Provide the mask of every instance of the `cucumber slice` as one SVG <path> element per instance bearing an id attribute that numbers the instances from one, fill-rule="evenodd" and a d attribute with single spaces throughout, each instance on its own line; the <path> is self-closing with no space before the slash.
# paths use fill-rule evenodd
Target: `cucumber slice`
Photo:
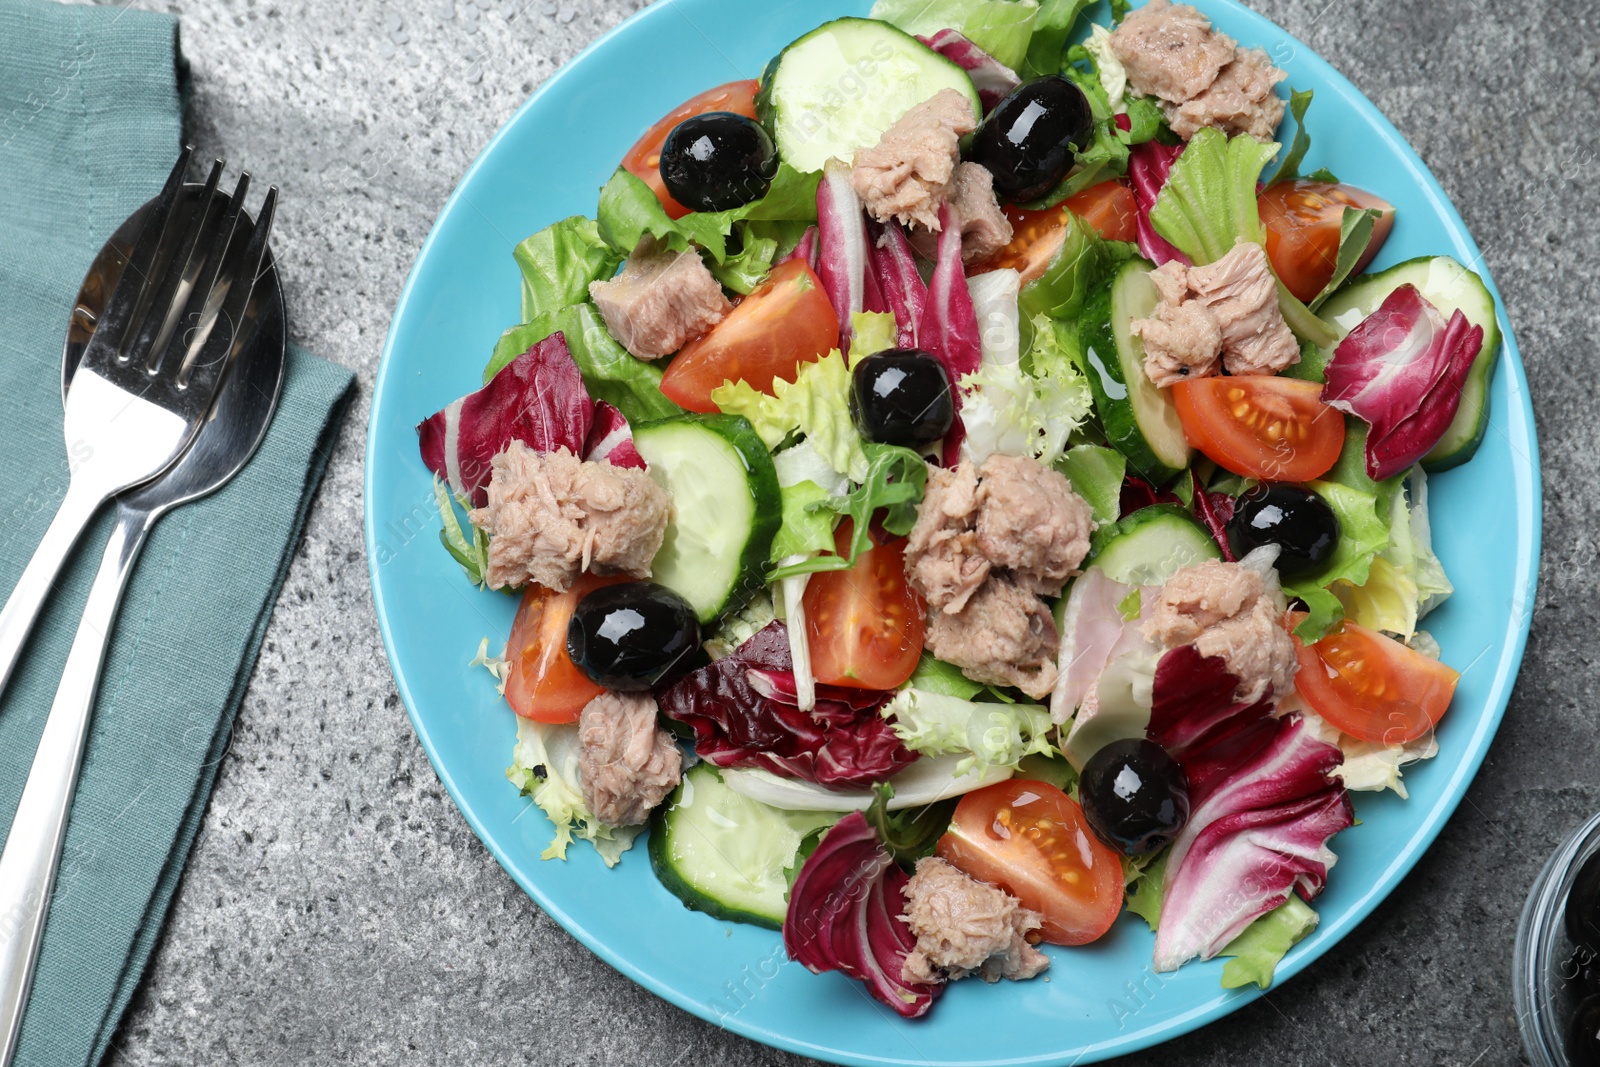
<path id="1" fill-rule="evenodd" d="M 1210 559 L 1221 559 L 1220 549 L 1206 528 L 1180 507 L 1173 504 L 1156 504 L 1137 510 L 1119 521 L 1107 537 L 1097 533 L 1098 549 L 1087 565 L 1098 567 L 1114 580 L 1131 585 L 1160 585 L 1179 569 Z"/>
<path id="2" fill-rule="evenodd" d="M 786 913 L 788 883 L 784 869 L 792 863 L 804 839 L 816 829 L 830 826 L 841 817 L 839 813 L 785 811 L 748 798 L 728 788 L 715 767 L 703 761 L 687 772 L 677 789 L 654 816 L 648 847 L 652 865 L 660 882 L 689 908 L 718 918 L 780 929 Z"/>
<path id="3" fill-rule="evenodd" d="M 652 579 L 685 597 L 703 624 L 743 607 L 762 588 L 772 540 L 781 523 L 780 491 L 774 466 L 763 442 L 742 415 L 685 415 L 644 425 L 634 429 L 635 446 L 648 465 L 651 477 L 672 495 L 673 515 L 652 566 Z"/>
<path id="4" fill-rule="evenodd" d="M 1089 297 L 1081 320 L 1086 374 L 1107 440 L 1127 457 L 1130 469 L 1153 484 L 1162 484 L 1188 466 L 1192 453 L 1169 393 L 1152 384 L 1144 372 L 1145 354 L 1141 340 L 1130 331 L 1133 321 L 1152 315 L 1160 297 L 1148 276 L 1154 265 L 1137 257 L 1120 267 L 1105 286 Z"/>
<path id="5" fill-rule="evenodd" d="M 773 135 L 780 157 L 801 172 L 819 171 L 831 157 L 850 163 L 858 149 L 876 144 L 883 133 L 909 109 L 948 87 L 970 98 L 976 121 L 982 114 L 979 97 L 965 70 L 886 22 L 860 18 L 842 18 L 825 24 L 793 42 L 770 64 L 757 100 L 758 115 Z"/>
<path id="6" fill-rule="evenodd" d="M 1480 277 L 1447 255 L 1413 259 L 1372 275 L 1358 278 L 1332 296 L 1321 308 L 1318 315 L 1335 330 L 1340 340 L 1380 306 L 1384 299 L 1399 286 L 1410 283 L 1447 319 L 1459 309 L 1471 324 L 1483 328 L 1483 345 L 1464 383 L 1459 409 L 1439 443 L 1422 461 L 1428 471 L 1445 470 L 1471 459 L 1486 432 L 1489 416 L 1489 386 L 1502 342 L 1494 300 Z"/>

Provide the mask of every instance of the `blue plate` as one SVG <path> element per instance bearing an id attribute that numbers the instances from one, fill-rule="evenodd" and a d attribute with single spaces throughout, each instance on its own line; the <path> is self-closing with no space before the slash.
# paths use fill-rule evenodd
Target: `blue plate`
<path id="1" fill-rule="evenodd" d="M 822 1059 L 853 1064 L 1042 1064 L 1091 1062 L 1177 1037 L 1250 1002 L 1258 993 L 1220 989 L 1220 963 L 1195 964 L 1166 976 L 1151 971 L 1152 936 L 1137 918 L 1124 915 L 1102 941 L 1082 949 L 1053 949 L 1049 980 L 990 987 L 978 981 L 957 983 L 925 1020 L 903 1022 L 838 973 L 816 977 L 786 959 L 776 932 L 720 922 L 683 908 L 654 878 L 642 842 L 609 872 L 586 843 L 574 846 L 566 863 L 538 859 L 551 834 L 549 823 L 504 779 L 516 728 L 484 671 L 467 666 L 482 636 L 497 648 L 509 631 L 515 601 L 473 589 L 439 543 L 429 475 L 419 459 L 414 424 L 480 384 L 480 371 L 501 331 L 519 320 L 519 274 L 511 256 L 514 243 L 564 215 L 594 213 L 598 190 L 636 137 L 671 107 L 709 86 L 755 76 L 781 46 L 830 18 L 866 12 L 866 0 L 764 0 L 759 19 L 745 0 L 676 0 L 654 5 L 612 31 L 545 83 L 493 139 L 456 189 L 422 249 L 395 314 L 376 383 L 366 458 L 366 535 L 375 604 L 398 687 L 435 769 L 466 817 L 502 865 L 545 911 L 615 968 L 675 1004 L 752 1039 Z M 1462 677 L 1453 708 L 1438 733 L 1439 757 L 1405 774 L 1411 797 L 1358 795 L 1360 824 L 1335 839 L 1339 861 L 1317 906 L 1322 922 L 1280 965 L 1278 982 L 1290 980 L 1349 932 L 1397 886 L 1453 811 L 1482 760 L 1509 698 L 1526 640 L 1536 581 L 1541 506 L 1535 433 L 1524 374 L 1509 324 L 1501 315 L 1504 351 L 1492 383 L 1492 424 L 1474 461 L 1430 481 L 1436 547 L 1459 589 L 1426 624 Z M 1200 0 L 1220 28 L 1246 44 L 1265 47 L 1298 88 L 1314 88 L 1312 167 L 1323 166 L 1395 203 L 1399 219 L 1376 267 L 1424 254 L 1449 254 L 1482 273 L 1480 252 L 1434 178 L 1389 122 L 1345 79 L 1284 30 L 1226 0 Z"/>

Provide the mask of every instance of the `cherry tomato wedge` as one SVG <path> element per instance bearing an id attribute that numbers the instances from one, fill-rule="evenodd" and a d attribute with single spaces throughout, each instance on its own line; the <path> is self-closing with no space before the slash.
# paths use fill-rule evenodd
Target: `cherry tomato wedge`
<path id="1" fill-rule="evenodd" d="M 1374 630 L 1346 621 L 1340 629 L 1309 645 L 1294 637 L 1299 665 L 1295 687 L 1318 714 L 1341 731 L 1362 740 L 1382 744 L 1404 744 L 1422 738 L 1441 720 L 1451 702 L 1460 674 L 1448 666 Z"/>
<path id="2" fill-rule="evenodd" d="M 625 156 L 621 166 L 648 184 L 663 205 L 669 217 L 676 219 L 690 213 L 690 209 L 676 201 L 667 191 L 659 170 L 660 153 L 667 135 L 684 120 L 693 116 L 714 111 L 733 112 L 753 119 L 757 117 L 754 101 L 760 85 L 755 80 L 731 82 L 699 94 L 670 112 L 649 129 Z"/>
<path id="3" fill-rule="evenodd" d="M 1088 187 L 1050 209 L 1030 210 L 1007 204 L 1003 210 L 1013 227 L 1013 237 L 1006 247 L 969 269 L 970 275 L 1009 267 L 1018 270 L 1025 284 L 1041 276 L 1064 242 L 1066 215 L 1075 213 L 1107 239 L 1132 242 L 1137 238 L 1137 206 L 1130 187 L 1122 180 L 1110 180 Z"/>
<path id="4" fill-rule="evenodd" d="M 546 723 L 576 723 L 585 705 L 605 690 L 574 665 L 566 650 L 568 623 L 579 600 L 594 589 L 628 580 L 627 576 L 599 576 L 584 573 L 565 593 L 557 593 L 545 587 L 531 584 L 524 591 L 505 652 L 509 667 L 504 697 L 519 716 Z"/>
<path id="5" fill-rule="evenodd" d="M 889 691 L 907 680 L 915 670 L 923 648 L 926 607 L 922 600 L 906 583 L 904 569 L 904 538 L 895 538 L 865 550 L 849 570 L 817 572 L 810 577 L 802 600 L 814 675 L 819 683 Z M 847 551 L 852 525 L 849 518 L 842 520 L 836 533 L 836 550 L 842 555 Z"/>
<path id="6" fill-rule="evenodd" d="M 1271 481 L 1310 481 L 1328 471 L 1340 456 L 1346 427 L 1342 413 L 1321 402 L 1321 384 L 1274 376 L 1220 376 L 1178 382 L 1171 389 L 1186 440 L 1212 460 L 1233 473 Z"/>
<path id="7" fill-rule="evenodd" d="M 1258 204 L 1266 235 L 1265 247 L 1275 272 L 1293 294 L 1304 303 L 1313 300 L 1331 280 L 1336 268 L 1343 213 L 1346 207 L 1380 210 L 1381 214 L 1374 224 L 1371 240 L 1350 274 L 1359 274 L 1373 260 L 1392 230 L 1395 212 L 1393 206 L 1380 198 L 1352 186 L 1318 181 L 1299 180 L 1273 185 L 1259 193 Z"/>
<path id="8" fill-rule="evenodd" d="M 744 380 L 760 392 L 771 393 L 774 379 L 795 380 L 800 364 L 822 357 L 839 344 L 839 321 L 817 275 L 804 260 L 790 260 L 775 267 L 766 279 L 709 332 L 684 346 L 668 365 L 660 385 L 663 394 L 689 411 L 716 413 L 710 394 L 726 381 Z"/>
<path id="9" fill-rule="evenodd" d="M 1110 928 L 1123 907 L 1123 871 L 1119 854 L 1093 834 L 1078 803 L 1050 784 L 1013 778 L 966 794 L 957 805 L 951 827 L 938 841 L 937 854 L 972 877 L 1000 887 L 1043 916 L 1042 939 L 1059 945 L 1082 945 L 1096 940 Z"/>

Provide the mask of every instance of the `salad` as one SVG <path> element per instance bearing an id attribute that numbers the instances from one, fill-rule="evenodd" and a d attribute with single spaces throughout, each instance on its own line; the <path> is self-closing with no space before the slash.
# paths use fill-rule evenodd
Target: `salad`
<path id="1" fill-rule="evenodd" d="M 434 474 L 444 545 L 475 585 L 520 597 L 503 652 L 477 651 L 518 722 L 508 778 L 553 824 L 548 860 L 584 842 L 613 867 L 648 828 L 648 860 L 662 885 L 692 910 L 779 930 L 788 955 L 814 972 L 837 971 L 907 1018 L 925 1014 L 952 980 L 1029 980 L 1112 930 L 1125 910 L 1155 931 L 1154 971 L 1221 957 L 1223 986 L 1270 985 L 1278 960 L 1310 930 L 1358 791 L 1405 790 L 1403 767 L 1429 757 L 1459 677 L 1421 623 L 1453 590 L 1430 542 L 1427 474 L 1469 461 L 1487 427 L 1488 388 L 1500 343 L 1493 300 L 1479 276 L 1444 255 L 1367 271 L 1397 221 L 1391 204 L 1320 169 L 1307 174 L 1312 93 L 1288 90 L 1267 53 L 1221 34 L 1197 8 L 1155 0 L 1092 23 L 1083 0 L 879 0 L 869 17 L 832 20 L 788 45 L 756 80 L 709 88 L 646 131 L 601 191 L 595 214 L 559 220 L 519 244 L 522 322 L 504 331 L 476 390 L 418 424 L 421 459 Z"/>

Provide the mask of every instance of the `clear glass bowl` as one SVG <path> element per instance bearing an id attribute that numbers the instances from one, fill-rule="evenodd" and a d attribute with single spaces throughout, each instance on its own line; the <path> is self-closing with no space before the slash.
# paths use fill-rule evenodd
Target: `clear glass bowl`
<path id="1" fill-rule="evenodd" d="M 1583 994 L 1580 985 L 1568 980 L 1575 947 L 1567 938 L 1564 926 L 1564 911 L 1568 895 L 1579 868 L 1593 853 L 1600 852 L 1600 813 L 1584 824 L 1551 856 L 1531 888 L 1520 918 L 1513 959 L 1513 987 L 1522 1045 L 1533 1067 L 1570 1067 L 1564 1044 L 1567 1024 Z"/>

